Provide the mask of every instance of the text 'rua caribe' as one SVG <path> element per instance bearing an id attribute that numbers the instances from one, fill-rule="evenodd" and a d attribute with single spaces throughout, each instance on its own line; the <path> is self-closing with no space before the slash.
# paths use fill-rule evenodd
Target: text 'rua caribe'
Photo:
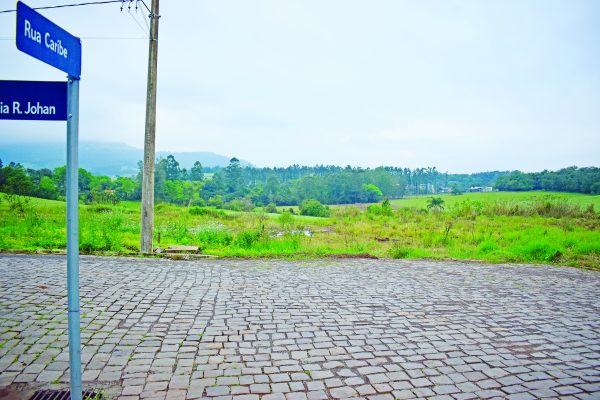
<path id="1" fill-rule="evenodd" d="M 49 49 L 53 52 L 68 59 L 68 49 L 62 45 L 62 41 L 59 39 L 55 41 L 52 38 L 49 32 L 45 32 L 43 36 L 43 44 Z M 42 44 L 42 35 L 40 31 L 35 30 L 30 21 L 26 19 L 24 25 L 24 36 L 38 43 L 38 44 Z"/>

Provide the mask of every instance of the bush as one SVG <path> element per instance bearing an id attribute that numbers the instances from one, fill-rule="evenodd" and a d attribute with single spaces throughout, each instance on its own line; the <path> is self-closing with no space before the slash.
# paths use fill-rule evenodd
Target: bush
<path id="1" fill-rule="evenodd" d="M 196 198 L 198 199 L 194 199 L 191 203 L 192 207 L 193 206 L 203 207 L 207 205 L 206 204 L 205 200 L 201 198 Z"/>
<path id="2" fill-rule="evenodd" d="M 396 259 L 401 259 L 408 258 L 408 257 L 410 253 L 408 249 L 404 247 L 397 245 L 396 245 L 389 250 L 389 254 L 391 258 Z"/>
<path id="3" fill-rule="evenodd" d="M 223 198 L 219 195 L 218 195 L 208 199 L 208 205 L 212 206 L 216 208 L 223 208 L 224 204 L 224 202 Z"/>
<path id="4" fill-rule="evenodd" d="M 518 254 L 526 260 L 528 261 L 547 262 L 555 262 L 559 261 L 562 256 L 562 249 L 555 245 L 550 243 L 540 241 L 536 241 L 527 244 L 524 246 L 518 249 Z"/>
<path id="5" fill-rule="evenodd" d="M 250 212 L 254 210 L 254 205 L 251 200 L 245 198 L 243 199 L 235 199 L 226 204 L 225 207 L 226 208 L 231 210 L 240 212 L 241 211 L 246 212 Z"/>
<path id="6" fill-rule="evenodd" d="M 393 210 L 391 206 L 389 199 L 385 199 L 382 203 L 381 205 L 372 204 L 367 207 L 367 213 L 377 215 L 392 216 L 393 214 Z"/>
<path id="7" fill-rule="evenodd" d="M 463 201 L 458 202 L 450 208 L 450 212 L 452 216 L 457 217 L 461 217 L 469 219 L 474 219 L 478 216 L 482 214 L 484 209 L 484 204 L 479 201 L 473 201 L 468 199 Z"/>
<path id="8" fill-rule="evenodd" d="M 217 247 L 228 246 L 232 243 L 233 239 L 232 235 L 227 230 L 225 226 L 219 223 L 214 222 L 209 224 L 197 227 L 191 231 L 195 234 L 195 238 L 200 242 L 202 248 L 211 247 Z"/>
<path id="9" fill-rule="evenodd" d="M 205 215 L 206 213 L 205 209 L 196 206 L 194 207 L 190 207 L 188 211 L 191 215 Z"/>
<path id="10" fill-rule="evenodd" d="M 15 213 L 22 217 L 24 217 L 30 208 L 30 204 L 31 202 L 29 197 L 21 196 L 14 194 L 7 193 L 4 198 L 7 200 L 9 207 L 8 207 L 10 211 Z"/>
<path id="11" fill-rule="evenodd" d="M 548 196 L 544 198 L 528 202 L 514 203 L 516 202 L 497 202 L 490 204 L 486 204 L 483 208 L 485 214 L 489 216 L 526 216 L 524 217 L 536 216 L 556 218 L 573 217 L 580 217 L 585 216 L 585 213 L 593 213 L 593 207 L 582 210 L 581 206 L 564 200 Z"/>
<path id="12" fill-rule="evenodd" d="M 89 192 L 86 199 L 86 203 L 91 204 L 98 204 L 115 205 L 119 203 L 119 200 L 117 196 L 115 191 L 109 191 L 105 190 L 103 191 L 93 191 Z"/>
<path id="13" fill-rule="evenodd" d="M 246 230 L 239 233 L 235 239 L 235 243 L 238 247 L 246 249 L 250 249 L 254 244 L 261 240 L 262 232 L 258 230 Z"/>
<path id="14" fill-rule="evenodd" d="M 97 213 L 108 213 L 113 211 L 113 210 L 112 206 L 104 204 L 95 204 L 90 206 L 89 207 L 89 211 Z"/>
<path id="15" fill-rule="evenodd" d="M 268 213 L 278 213 L 278 211 L 275 203 L 269 203 L 265 208 L 265 212 Z"/>
<path id="16" fill-rule="evenodd" d="M 212 208 L 206 207 L 191 207 L 188 212 L 192 215 L 209 216 L 217 218 L 221 217 L 225 217 L 226 215 L 224 211 Z"/>
<path id="17" fill-rule="evenodd" d="M 321 204 L 318 200 L 314 199 L 308 199 L 303 201 L 300 205 L 300 214 L 305 216 L 326 217 L 330 217 L 330 210 L 328 206 Z"/>
<path id="18" fill-rule="evenodd" d="M 284 228 L 288 228 L 292 226 L 294 222 L 294 218 L 291 213 L 284 211 L 277 219 L 277 220 Z"/>

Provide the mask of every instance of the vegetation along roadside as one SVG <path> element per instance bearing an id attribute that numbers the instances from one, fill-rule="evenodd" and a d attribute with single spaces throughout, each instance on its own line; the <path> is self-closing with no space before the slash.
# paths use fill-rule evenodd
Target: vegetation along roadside
<path id="1" fill-rule="evenodd" d="M 262 207 L 247 211 L 224 210 L 206 206 L 186 206 L 162 203 L 156 206 L 155 243 L 162 248 L 172 245 L 199 245 L 203 254 L 230 257 L 270 257 L 311 258 L 335 255 L 343 256 L 366 255 L 379 257 L 478 260 L 488 262 L 548 263 L 575 266 L 600 270 L 600 202 L 600 197 L 578 194 L 528 192 L 524 193 L 471 193 L 460 195 L 426 196 L 361 205 L 326 206 L 313 199 L 295 207 Z M 0 249 L 30 251 L 65 249 L 65 202 L 0 193 Z M 80 209 L 80 248 L 83 253 L 108 254 L 129 254 L 137 252 L 139 244 L 139 202 L 123 201 L 116 204 L 81 204 Z M 321 216 L 297 215 L 301 213 Z"/>

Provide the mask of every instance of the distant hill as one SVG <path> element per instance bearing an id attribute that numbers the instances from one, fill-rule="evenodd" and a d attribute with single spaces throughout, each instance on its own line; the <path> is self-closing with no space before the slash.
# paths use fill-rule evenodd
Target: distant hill
<path id="1" fill-rule="evenodd" d="M 128 176 L 135 175 L 138 171 L 138 163 L 143 157 L 143 150 L 123 143 L 82 141 L 79 148 L 79 158 L 80 166 L 96 175 L 121 176 Z M 20 143 L 0 144 L 0 158 L 4 164 L 14 161 L 20 163 L 26 167 L 34 169 L 48 168 L 52 169 L 66 164 L 66 143 L 50 142 L 48 143 Z M 200 161 L 203 166 L 210 167 L 220 166 L 225 168 L 229 163 L 230 157 L 210 152 L 173 152 L 157 151 L 157 158 L 165 157 L 172 154 L 180 164 L 180 167 L 189 169 L 195 161 Z M 241 165 L 251 165 L 245 161 L 241 161 Z"/>

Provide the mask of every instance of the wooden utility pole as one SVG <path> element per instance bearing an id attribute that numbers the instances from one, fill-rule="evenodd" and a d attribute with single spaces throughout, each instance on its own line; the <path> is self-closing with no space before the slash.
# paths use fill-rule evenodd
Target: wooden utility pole
<path id="1" fill-rule="evenodd" d="M 159 0 L 152 0 L 150 15 L 150 24 L 149 55 L 147 85 L 146 115 L 143 168 L 142 189 L 141 221 L 140 250 L 142 254 L 153 254 L 154 201 L 155 150 L 156 110 L 157 63 L 158 39 L 159 5 Z"/>

